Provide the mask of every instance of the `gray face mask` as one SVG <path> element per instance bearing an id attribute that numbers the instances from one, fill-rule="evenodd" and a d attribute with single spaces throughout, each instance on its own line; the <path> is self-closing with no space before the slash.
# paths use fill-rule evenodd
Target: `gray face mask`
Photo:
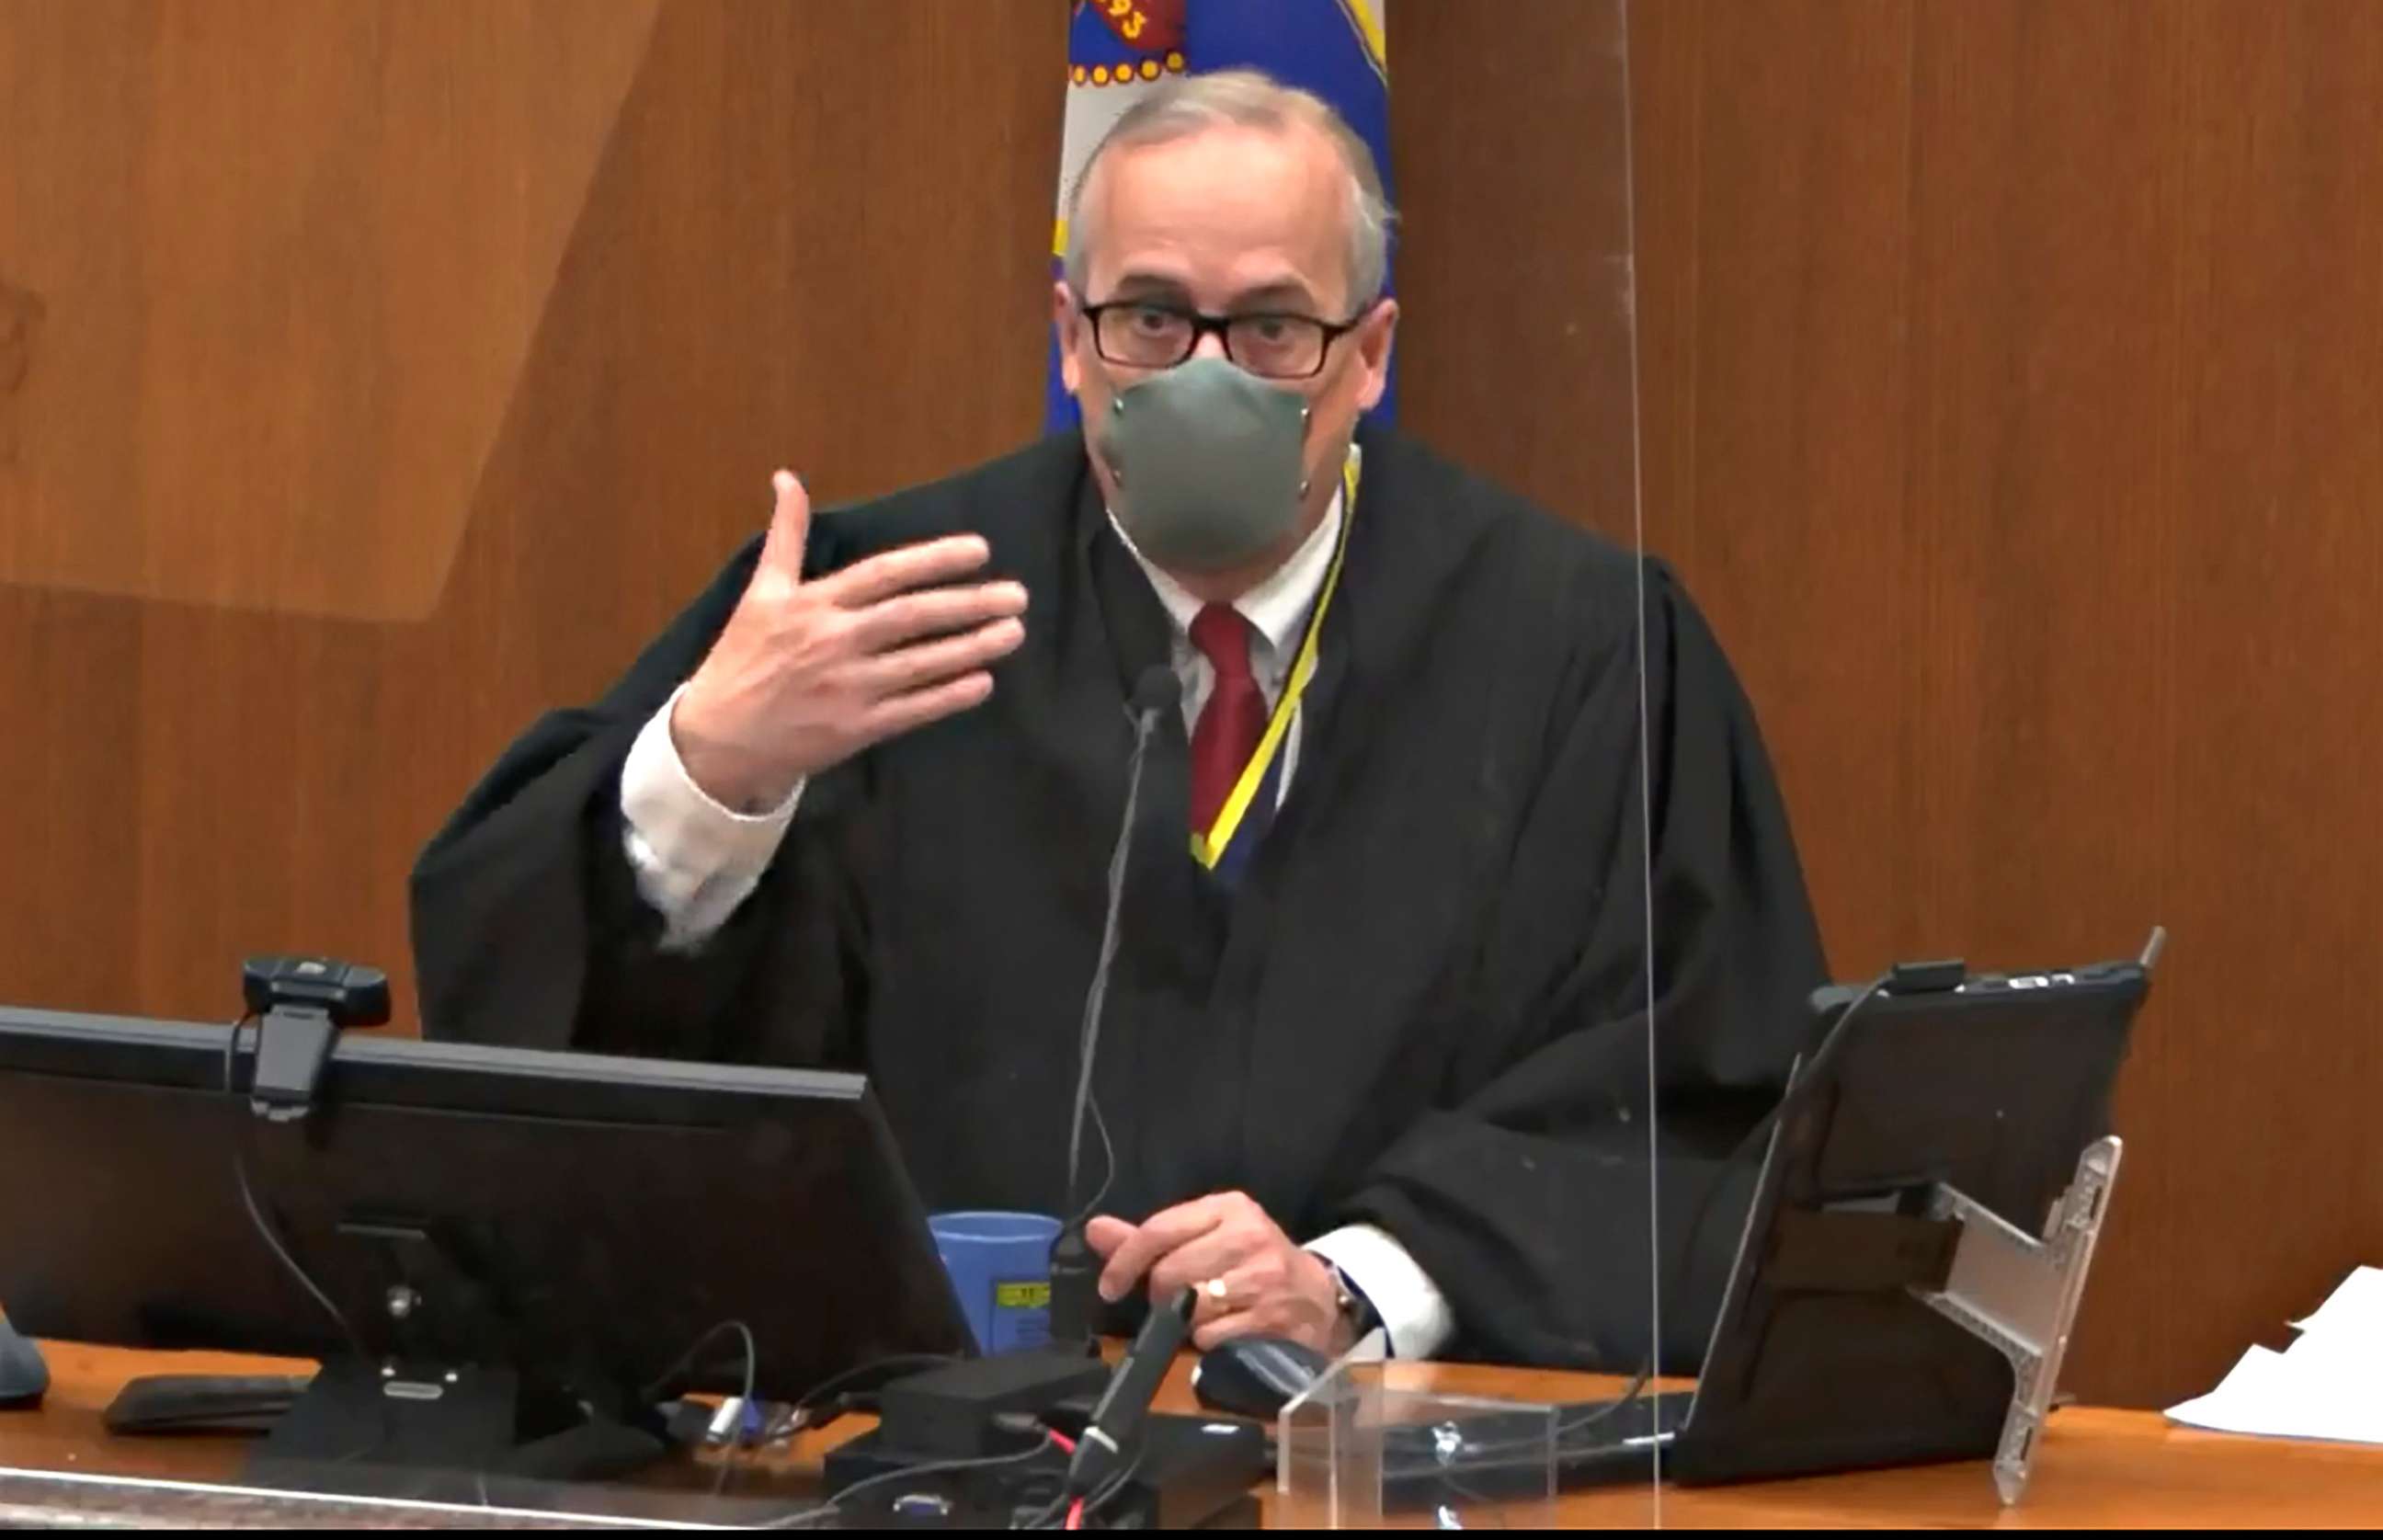
<path id="1" fill-rule="evenodd" d="M 1301 396 L 1274 388 L 1222 358 L 1195 357 L 1118 393 L 1096 442 L 1117 484 L 1114 517 L 1142 555 L 1162 566 L 1194 572 L 1221 571 L 1253 561 L 1280 542 L 1297 527 L 1305 488 L 1303 461 L 1309 406 Z"/>

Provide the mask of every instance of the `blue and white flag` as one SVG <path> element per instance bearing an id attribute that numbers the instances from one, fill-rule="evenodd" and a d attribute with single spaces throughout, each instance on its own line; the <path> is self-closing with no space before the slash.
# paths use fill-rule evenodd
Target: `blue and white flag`
<path id="1" fill-rule="evenodd" d="M 1072 0 L 1065 129 L 1055 219 L 1054 274 L 1059 274 L 1067 244 L 1066 198 L 1092 153 L 1122 112 L 1171 74 L 1253 68 L 1282 82 L 1310 91 L 1332 105 L 1371 148 L 1388 191 L 1389 178 L 1385 0 Z M 1054 432 L 1074 426 L 1078 413 L 1060 378 L 1056 340 L 1049 364 L 1047 425 Z M 1374 414 L 1386 420 L 1390 413 L 1391 397 L 1387 393 Z"/>

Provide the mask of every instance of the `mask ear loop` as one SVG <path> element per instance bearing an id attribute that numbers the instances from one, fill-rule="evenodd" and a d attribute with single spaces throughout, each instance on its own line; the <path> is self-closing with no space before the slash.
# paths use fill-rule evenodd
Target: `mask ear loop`
<path id="1" fill-rule="evenodd" d="M 1301 431 L 1303 449 L 1306 432 L 1312 416 L 1312 407 L 1303 400 L 1301 407 Z M 1308 495 L 1312 485 L 1312 478 L 1303 474 L 1296 495 L 1303 500 Z"/>

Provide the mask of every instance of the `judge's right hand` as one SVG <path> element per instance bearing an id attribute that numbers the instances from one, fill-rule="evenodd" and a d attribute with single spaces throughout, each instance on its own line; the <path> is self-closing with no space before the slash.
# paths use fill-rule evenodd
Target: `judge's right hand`
<path id="1" fill-rule="evenodd" d="M 1021 644 L 1027 595 L 1015 582 L 962 583 L 990 559 L 986 541 L 973 535 L 954 536 L 893 549 L 807 582 L 802 570 L 809 511 L 807 494 L 796 476 L 781 469 L 773 477 L 776 508 L 754 575 L 722 634 L 677 701 L 671 722 L 673 741 L 689 774 L 707 795 L 732 809 L 755 813 L 778 806 L 804 780 L 878 742 L 982 703 L 993 688 L 988 667 Z"/>

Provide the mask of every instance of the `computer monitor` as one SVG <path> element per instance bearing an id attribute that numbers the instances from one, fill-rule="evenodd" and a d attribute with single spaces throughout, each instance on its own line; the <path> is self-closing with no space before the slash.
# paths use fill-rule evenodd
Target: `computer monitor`
<path id="1" fill-rule="evenodd" d="M 2148 963 L 2113 962 L 2041 974 L 1970 974 L 1957 963 L 1907 966 L 1871 985 L 1823 988 L 1809 1002 L 1810 1053 L 1778 1108 L 1769 1143 L 1745 1146 L 1752 1196 L 1731 1162 L 1716 1173 L 1688 1226 L 1687 1258 L 1705 1223 L 1741 1225 L 1735 1259 L 1701 1365 L 1665 1363 L 1666 1371 L 1698 1373 L 1694 1395 L 1648 1393 L 1643 1374 L 1623 1398 L 1558 1408 L 1550 1431 L 1544 1412 L 1470 1419 L 1454 1440 L 1444 1423 L 1383 1434 L 1383 1505 L 1406 1511 L 1439 1504 L 1452 1489 L 1472 1499 L 1545 1493 L 1550 1477 L 1563 1488 L 1645 1481 L 1655 1470 L 1688 1485 L 1995 1455 L 2013 1403 L 2015 1370 L 2001 1351 L 1926 1303 L 1916 1290 L 1944 1290 L 1962 1226 L 1926 1212 L 1941 1187 L 1957 1189 L 2028 1237 L 2040 1237 L 2086 1151 L 2108 1132 L 2110 1093 L 2149 983 Z M 1675 1271 L 1664 1279 L 1667 1301 L 1690 1298 L 1709 1283 Z"/>
<path id="2" fill-rule="evenodd" d="M 2088 1147 L 2108 1133 L 2110 1094 L 2150 981 L 2146 965 L 2118 961 L 2041 974 L 1953 975 L 1944 987 L 1834 987 L 1814 995 L 1816 1053 L 1784 1101 L 1692 1405 L 1663 1464 L 1683 1483 L 1715 1483 L 1994 1455 L 2012 1405 L 2015 1370 L 2000 1350 L 1922 1300 L 1914 1290 L 1943 1289 L 1960 1226 L 1926 1212 L 1940 1185 L 1959 1190 L 2027 1236 L 2039 1237 Z"/>
<path id="3" fill-rule="evenodd" d="M 682 1389 L 741 1390 L 749 1330 L 756 1393 L 791 1401 L 835 1374 L 897 1355 L 969 1353 L 972 1340 L 878 1105 L 860 1077 L 488 1048 L 351 1034 L 337 1041 L 306 1107 L 252 1105 L 257 1029 L 0 1010 L 0 1309 L 27 1335 L 155 1349 L 202 1348 L 319 1358 L 325 1367 L 265 1443 L 266 1471 L 332 1462 L 561 1477 L 610 1473 L 660 1451 L 655 1402 Z"/>

